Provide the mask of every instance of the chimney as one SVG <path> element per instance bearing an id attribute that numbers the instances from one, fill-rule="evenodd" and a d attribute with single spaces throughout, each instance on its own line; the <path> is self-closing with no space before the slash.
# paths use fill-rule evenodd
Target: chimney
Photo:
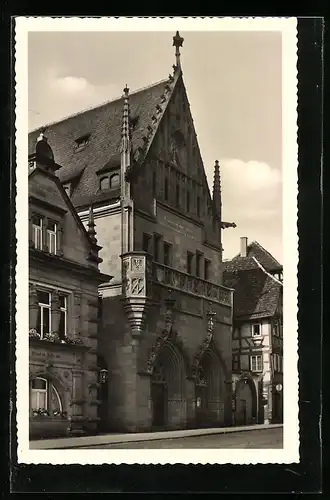
<path id="1" fill-rule="evenodd" d="M 248 239 L 247 237 L 241 237 L 240 240 L 240 256 L 243 257 L 247 257 L 247 253 Z"/>

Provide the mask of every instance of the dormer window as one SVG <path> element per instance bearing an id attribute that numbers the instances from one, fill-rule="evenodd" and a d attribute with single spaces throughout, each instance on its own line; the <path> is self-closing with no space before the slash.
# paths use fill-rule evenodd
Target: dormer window
<path id="1" fill-rule="evenodd" d="M 47 227 L 46 233 L 47 241 L 47 245 L 49 253 L 56 255 L 57 251 L 57 239 L 56 241 L 57 233 L 57 226 L 55 222 L 49 221 Z"/>
<path id="2" fill-rule="evenodd" d="M 76 146 L 76 151 L 80 151 L 81 150 L 88 144 L 89 140 L 90 134 L 89 134 L 82 136 L 75 140 Z"/>
<path id="3" fill-rule="evenodd" d="M 34 247 L 39 250 L 42 250 L 42 235 L 43 223 L 42 218 L 38 216 L 34 216 L 32 220 L 33 236 L 32 234 L 33 239 Z"/>
<path id="4" fill-rule="evenodd" d="M 110 188 L 115 188 L 119 187 L 120 183 L 119 173 L 115 173 L 110 176 Z"/>
<path id="5" fill-rule="evenodd" d="M 100 190 L 104 190 L 109 189 L 110 184 L 109 183 L 109 176 L 105 176 L 100 179 Z"/>

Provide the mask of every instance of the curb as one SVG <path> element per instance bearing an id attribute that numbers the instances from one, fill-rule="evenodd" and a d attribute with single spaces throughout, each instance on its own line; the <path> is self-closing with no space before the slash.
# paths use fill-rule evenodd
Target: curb
<path id="1" fill-rule="evenodd" d="M 60 438 L 57 440 L 40 440 L 30 442 L 30 449 L 48 450 L 51 449 L 59 449 L 97 448 L 104 445 L 110 445 L 147 441 L 153 441 L 171 439 L 178 439 L 208 435 L 216 435 L 233 433 L 238 432 L 249 432 L 257 430 L 264 430 L 278 428 L 282 428 L 284 424 L 261 424 L 253 426 L 247 426 L 223 428 L 197 429 L 170 431 L 165 431 L 157 433 L 141 433 L 137 434 L 111 435 L 99 436 L 100 439 L 95 442 L 95 436 L 91 437 L 89 444 L 88 437 L 82 438 L 70 438 L 71 443 L 63 443 L 70 440 L 67 438 Z"/>

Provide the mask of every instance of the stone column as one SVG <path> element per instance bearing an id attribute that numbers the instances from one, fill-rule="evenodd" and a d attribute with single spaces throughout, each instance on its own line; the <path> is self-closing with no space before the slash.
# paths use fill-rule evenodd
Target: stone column
<path id="1" fill-rule="evenodd" d="M 30 284 L 29 287 L 29 329 L 37 329 L 38 311 L 39 308 L 38 303 L 38 299 L 36 286 L 34 284 Z"/>

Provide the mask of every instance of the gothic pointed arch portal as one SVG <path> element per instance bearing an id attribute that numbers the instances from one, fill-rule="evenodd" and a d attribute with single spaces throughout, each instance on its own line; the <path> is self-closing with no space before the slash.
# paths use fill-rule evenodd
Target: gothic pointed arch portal
<path id="1" fill-rule="evenodd" d="M 257 422 L 257 413 L 258 409 L 257 396 L 257 392 L 255 384 L 252 378 L 248 375 L 243 375 L 237 382 L 235 390 L 235 425 L 249 425 Z"/>
<path id="2" fill-rule="evenodd" d="M 196 423 L 197 427 L 210 427 L 215 426 L 219 427 L 224 425 L 225 421 L 225 399 L 226 389 L 225 382 L 226 378 L 222 360 L 217 352 L 211 347 L 204 352 L 199 362 L 195 388 L 196 396 Z"/>
<path id="3" fill-rule="evenodd" d="M 156 429 L 175 428 L 180 427 L 186 420 L 185 380 L 186 376 L 184 358 L 176 345 L 168 341 L 164 341 L 153 366 L 151 381 L 152 427 Z"/>

